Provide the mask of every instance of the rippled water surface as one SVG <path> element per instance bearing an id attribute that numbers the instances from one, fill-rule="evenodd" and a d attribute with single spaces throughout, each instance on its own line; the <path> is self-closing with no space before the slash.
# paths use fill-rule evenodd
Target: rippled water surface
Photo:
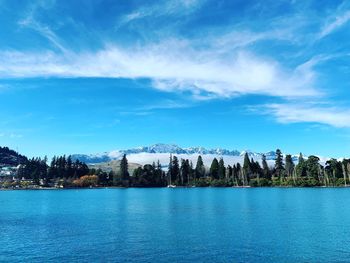
<path id="1" fill-rule="evenodd" d="M 270 188 L 250 189 L 214 188 L 164 189 L 105 189 L 71 190 L 15 191 L 0 191 L 0 261 L 45 262 L 51 261 L 58 262 L 90 262 L 94 261 L 105 262 L 331 262 L 350 262 L 350 189 L 284 189 Z"/>

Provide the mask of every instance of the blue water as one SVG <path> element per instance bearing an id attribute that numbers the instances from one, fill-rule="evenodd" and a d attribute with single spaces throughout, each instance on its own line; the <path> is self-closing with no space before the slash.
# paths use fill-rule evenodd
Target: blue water
<path id="1" fill-rule="evenodd" d="M 350 189 L 285 189 L 271 188 L 249 189 L 217 188 L 181 189 L 109 189 L 18 191 L 0 191 L 0 261 L 49 262 L 198 262 L 350 262 Z"/>

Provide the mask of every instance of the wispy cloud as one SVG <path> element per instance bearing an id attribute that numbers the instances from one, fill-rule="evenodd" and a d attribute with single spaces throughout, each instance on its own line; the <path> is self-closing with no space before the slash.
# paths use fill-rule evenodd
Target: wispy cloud
<path id="1" fill-rule="evenodd" d="M 334 17 L 333 17 L 332 21 L 324 25 L 319 35 L 319 39 L 323 38 L 332 33 L 336 30 L 344 25 L 349 22 L 350 18 L 350 10 L 348 10 L 344 12 Z"/>
<path id="2" fill-rule="evenodd" d="M 18 21 L 18 25 L 23 28 L 29 28 L 35 31 L 48 40 L 54 47 L 63 52 L 67 52 L 68 51 L 61 42 L 61 39 L 52 31 L 48 25 L 44 25 L 39 22 L 36 18 L 37 13 L 41 10 L 45 10 L 49 9 L 53 7 L 55 3 L 55 0 L 52 0 L 44 1 L 39 0 L 37 1 L 32 2 L 27 11 L 25 14 L 24 18 Z"/>
<path id="3" fill-rule="evenodd" d="M 16 133 L 12 132 L 0 132 L 0 137 L 4 137 L 12 139 L 16 139 L 24 137 L 23 136 L 23 134 Z"/>
<path id="4" fill-rule="evenodd" d="M 36 31 L 49 41 L 51 44 L 59 50 L 66 53 L 69 51 L 59 42 L 61 42 L 60 40 L 52 30 L 47 26 L 42 25 L 37 21 L 34 19 L 32 15 L 29 15 L 29 16 L 19 22 L 19 25 L 23 27 L 27 27 L 32 29 Z"/>
<path id="5" fill-rule="evenodd" d="M 159 44 L 150 44 L 141 48 L 124 49 L 116 46 L 109 46 L 97 52 L 91 53 L 71 53 L 67 55 L 50 52 L 39 53 L 1 52 L 0 65 L 0 76 L 4 78 L 9 77 L 99 77 L 122 78 L 148 78 L 152 80 L 155 88 L 165 91 L 190 91 L 197 95 L 204 92 L 210 96 L 225 97 L 230 97 L 248 94 L 261 94 L 282 97 L 314 96 L 320 94 L 314 87 L 313 79 L 314 73 L 312 67 L 299 67 L 292 69 L 285 68 L 272 59 L 261 58 L 254 54 L 242 51 L 233 52 L 224 55 L 215 49 L 197 50 L 189 44 L 179 44 L 175 41 L 165 41 Z"/>
<path id="6" fill-rule="evenodd" d="M 171 110 L 182 109 L 191 107 L 195 105 L 195 103 L 182 102 L 173 100 L 168 99 L 157 103 L 150 104 L 138 107 L 135 107 L 131 110 L 125 111 L 125 110 L 117 112 L 121 115 L 143 116 L 153 115 L 152 114 L 159 110 Z"/>
<path id="7" fill-rule="evenodd" d="M 267 104 L 260 107 L 254 109 L 258 110 L 262 114 L 269 115 L 274 117 L 281 123 L 317 123 L 327 125 L 338 128 L 350 128 L 350 110 L 346 108 L 333 107 L 328 105 L 323 105 L 308 103 L 310 104 L 288 103 L 280 104 Z"/>
<path id="8" fill-rule="evenodd" d="M 184 16 L 196 10 L 205 3 L 205 0 L 170 0 L 166 1 L 158 1 L 153 5 L 146 5 L 139 8 L 125 15 L 120 18 L 118 23 L 118 27 L 122 25 L 149 17 L 153 18 L 163 16 L 170 16 L 174 15 L 179 16 Z"/>

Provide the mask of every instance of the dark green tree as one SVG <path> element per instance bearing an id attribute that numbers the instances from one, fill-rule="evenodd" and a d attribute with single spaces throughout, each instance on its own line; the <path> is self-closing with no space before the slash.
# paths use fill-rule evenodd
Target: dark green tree
<path id="1" fill-rule="evenodd" d="M 275 167 L 275 173 L 278 178 L 282 179 L 284 170 L 283 162 L 283 158 L 282 153 L 280 149 L 278 149 L 276 150 Z"/>
<path id="2" fill-rule="evenodd" d="M 320 166 L 319 161 L 320 159 L 316 156 L 310 155 L 312 156 L 309 156 L 305 163 L 307 175 L 308 178 L 313 178 L 317 180 L 319 180 L 320 172 Z"/>
<path id="3" fill-rule="evenodd" d="M 218 166 L 218 177 L 219 179 L 223 179 L 226 178 L 226 169 L 225 167 L 223 158 L 220 158 Z"/>
<path id="4" fill-rule="evenodd" d="M 263 173 L 263 177 L 268 180 L 271 180 L 271 174 L 270 169 L 268 165 L 266 159 L 266 157 L 263 153 L 262 158 L 262 165 Z"/>
<path id="5" fill-rule="evenodd" d="M 171 172 L 171 177 L 172 183 L 174 183 L 179 184 L 180 182 L 180 170 L 178 158 L 175 156 L 174 155 L 172 159 Z"/>
<path id="6" fill-rule="evenodd" d="M 197 179 L 202 178 L 205 176 L 205 168 L 201 155 L 199 155 L 197 161 L 195 171 L 195 175 Z"/>
<path id="7" fill-rule="evenodd" d="M 210 175 L 212 179 L 219 179 L 219 163 L 217 159 L 215 158 L 214 158 L 211 165 L 210 170 Z"/>
<path id="8" fill-rule="evenodd" d="M 305 161 L 301 152 L 299 155 L 298 161 L 298 165 L 297 163 L 295 170 L 296 168 L 296 175 L 298 178 L 302 177 L 306 177 L 307 175 Z"/>
<path id="9" fill-rule="evenodd" d="M 292 177 L 293 175 L 295 166 L 293 160 L 292 161 L 292 156 L 289 154 L 288 153 L 285 157 L 285 169 L 287 177 Z"/>
<path id="10" fill-rule="evenodd" d="M 181 159 L 181 169 L 180 167 L 181 175 L 181 183 L 182 185 L 186 185 L 189 184 L 189 177 L 191 172 L 190 169 L 190 164 L 188 159 L 184 160 L 185 159 Z"/>
<path id="11" fill-rule="evenodd" d="M 121 182 L 123 186 L 128 186 L 130 177 L 128 170 L 128 161 L 126 157 L 126 154 L 124 154 L 123 157 L 120 162 L 120 176 Z"/>
<path id="12" fill-rule="evenodd" d="M 244 156 L 244 160 L 243 164 L 242 173 L 243 185 L 247 185 L 249 182 L 250 177 L 252 173 L 251 164 L 247 151 Z"/>

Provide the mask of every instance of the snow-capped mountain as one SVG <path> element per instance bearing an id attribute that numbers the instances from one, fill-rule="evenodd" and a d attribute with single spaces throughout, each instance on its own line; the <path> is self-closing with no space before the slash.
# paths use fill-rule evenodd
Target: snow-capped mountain
<path id="1" fill-rule="evenodd" d="M 154 145 L 122 150 L 118 150 L 96 154 L 76 154 L 72 155 L 72 159 L 78 159 L 89 164 L 93 164 L 115 160 L 119 160 L 125 153 L 130 163 L 131 162 L 141 164 L 143 165 L 149 163 L 156 162 L 158 159 L 163 166 L 167 166 L 169 162 L 169 158 L 170 154 L 176 155 L 180 159 L 188 159 L 194 163 L 197 161 L 198 155 L 202 156 L 205 165 L 209 166 L 213 159 L 214 158 L 223 158 L 226 164 L 233 164 L 238 162 L 242 163 L 245 153 L 256 161 L 261 161 L 262 155 L 264 154 L 270 163 L 275 159 L 275 152 L 271 151 L 266 153 L 261 153 L 255 152 L 248 150 L 244 151 L 221 149 L 223 148 L 211 149 L 207 149 L 203 147 L 196 147 L 182 148 L 174 144 L 156 144 Z M 293 156 L 293 160 L 297 161 L 297 156 Z"/>

